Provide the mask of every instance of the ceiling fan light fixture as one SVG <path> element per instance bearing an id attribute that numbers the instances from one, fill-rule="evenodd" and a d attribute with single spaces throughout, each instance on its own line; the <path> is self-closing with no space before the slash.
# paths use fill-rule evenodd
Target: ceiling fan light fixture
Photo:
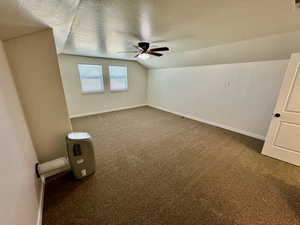
<path id="1" fill-rule="evenodd" d="M 148 54 L 144 53 L 141 54 L 137 57 L 142 60 L 145 60 L 149 58 L 150 56 Z"/>

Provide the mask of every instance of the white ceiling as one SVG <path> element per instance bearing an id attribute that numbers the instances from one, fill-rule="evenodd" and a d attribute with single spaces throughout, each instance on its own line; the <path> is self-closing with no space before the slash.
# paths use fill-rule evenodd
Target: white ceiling
<path id="1" fill-rule="evenodd" d="M 207 0 L 75 0 L 0 0 L 0 39 L 7 39 L 49 27 L 53 28 L 56 41 L 60 52 L 72 54 L 113 58 L 134 59 L 133 54 L 119 54 L 118 51 L 133 50 L 132 45 L 140 41 L 153 41 L 155 46 L 167 46 L 172 50 L 161 58 L 153 58 L 140 62 L 148 68 L 201 65 L 279 59 L 289 58 L 292 52 L 300 51 L 298 41 L 300 37 L 300 9 L 294 9 L 291 4 L 292 0 L 253 0 L 249 1 L 237 0 L 221 0 L 215 1 Z"/>
<path id="2" fill-rule="evenodd" d="M 5 40 L 46 29 L 50 27 L 53 28 L 57 46 L 60 51 L 63 50 L 66 40 L 70 32 L 71 26 L 76 14 L 80 0 L 0 0 L 0 39 Z"/>

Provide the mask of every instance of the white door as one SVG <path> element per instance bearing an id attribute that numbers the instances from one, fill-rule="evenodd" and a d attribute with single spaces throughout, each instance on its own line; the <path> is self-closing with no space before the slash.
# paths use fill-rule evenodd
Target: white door
<path id="1" fill-rule="evenodd" d="M 266 139 L 262 153 L 262 154 L 281 160 L 300 166 L 300 66 L 300 54 L 297 53 L 292 55 L 284 78 L 273 116 Z"/>

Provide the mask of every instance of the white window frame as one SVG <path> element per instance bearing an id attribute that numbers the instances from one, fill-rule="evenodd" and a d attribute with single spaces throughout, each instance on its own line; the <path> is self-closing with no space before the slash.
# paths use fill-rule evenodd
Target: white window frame
<path id="1" fill-rule="evenodd" d="M 129 87 L 127 86 L 129 86 L 128 82 L 129 84 L 128 79 L 128 69 L 127 65 L 109 65 L 108 69 L 109 73 L 110 89 L 111 92 L 124 92 L 128 91 Z M 110 68 L 112 67 L 125 67 L 126 69 L 126 90 L 125 88 L 123 89 L 112 89 L 111 80 L 111 75 Z"/>
<path id="2" fill-rule="evenodd" d="M 99 64 L 92 64 L 82 63 L 78 63 L 77 66 L 78 71 L 80 80 L 81 93 L 84 94 L 88 94 L 103 93 L 105 92 L 104 77 L 103 70 L 103 66 Z M 81 74 L 80 73 L 80 65 L 97 66 L 101 67 L 100 68 L 100 76 L 94 77 L 96 78 L 94 79 L 99 78 L 101 84 L 102 81 L 102 83 L 103 89 L 98 88 L 100 89 L 98 90 L 93 90 L 87 91 L 83 89 L 82 80 L 85 79 L 89 79 L 87 78 L 83 78 Z"/>

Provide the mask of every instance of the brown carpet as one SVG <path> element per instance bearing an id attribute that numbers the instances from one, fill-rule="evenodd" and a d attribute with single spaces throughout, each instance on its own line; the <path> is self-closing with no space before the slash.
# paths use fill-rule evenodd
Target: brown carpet
<path id="1" fill-rule="evenodd" d="M 72 120 L 74 131 L 88 131 L 93 137 L 96 150 L 97 171 L 95 175 L 80 181 L 73 180 L 70 175 L 58 176 L 47 181 L 43 225 L 218 225 L 257 225 L 285 225 L 300 224 L 300 168 L 288 164 L 259 154 L 263 145 L 261 141 L 154 109 L 149 107 L 140 108 L 109 113 Z"/>

